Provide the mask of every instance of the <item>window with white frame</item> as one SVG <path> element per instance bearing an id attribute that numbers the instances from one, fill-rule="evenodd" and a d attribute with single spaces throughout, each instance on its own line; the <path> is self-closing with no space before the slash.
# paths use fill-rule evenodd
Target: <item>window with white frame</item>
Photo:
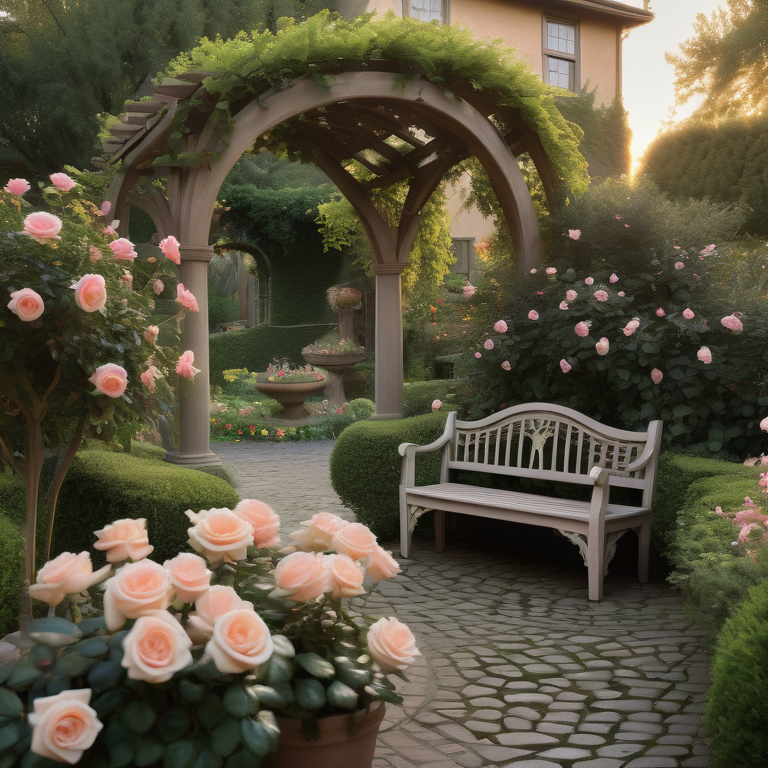
<path id="1" fill-rule="evenodd" d="M 543 19 L 543 49 L 544 57 L 543 79 L 547 84 L 578 92 L 579 88 L 579 32 L 577 23 L 545 17 Z"/>
<path id="2" fill-rule="evenodd" d="M 427 22 L 436 20 L 441 24 L 448 23 L 447 15 L 447 8 L 448 0 L 404 0 L 404 16 Z"/>

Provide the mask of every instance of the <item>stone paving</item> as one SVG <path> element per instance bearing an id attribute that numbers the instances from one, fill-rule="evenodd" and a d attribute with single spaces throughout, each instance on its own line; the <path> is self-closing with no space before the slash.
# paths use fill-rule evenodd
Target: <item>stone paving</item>
<path id="1" fill-rule="evenodd" d="M 395 614 L 412 628 L 423 654 L 408 672 L 409 680 L 397 689 L 405 697 L 402 708 L 389 705 L 374 759 L 374 768 L 614 768 L 705 768 L 709 761 L 702 716 L 708 684 L 708 657 L 701 651 L 699 630 L 684 619 L 679 594 L 661 582 L 641 586 L 629 575 L 612 575 L 606 580 L 605 599 L 599 605 L 586 600 L 586 571 L 572 560 L 560 562 L 511 554 L 500 537 L 486 536 L 478 543 L 450 543 L 445 552 L 436 554 L 430 541 L 417 542 L 412 560 L 401 560 L 403 573 L 368 598 L 365 611 L 374 616 Z M 330 486 L 327 461 L 334 443 L 328 442 L 214 444 L 214 449 L 239 478 L 241 497 L 261 498 L 281 513 L 287 531 L 317 511 L 331 511 L 353 520 Z"/>

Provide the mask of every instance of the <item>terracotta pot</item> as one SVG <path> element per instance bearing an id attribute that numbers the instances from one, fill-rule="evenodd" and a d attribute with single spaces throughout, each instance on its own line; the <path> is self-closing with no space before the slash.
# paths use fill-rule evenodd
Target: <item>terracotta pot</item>
<path id="1" fill-rule="evenodd" d="M 277 717 L 280 730 L 278 749 L 264 764 L 269 768 L 370 768 L 373 760 L 378 732 L 385 710 L 384 702 L 376 701 L 366 709 L 353 713 L 317 719 L 321 737 L 317 740 L 307 741 L 303 733 L 301 720 Z M 349 737 L 350 716 L 355 718 L 355 733 Z"/>
<path id="2" fill-rule="evenodd" d="M 320 380 L 301 383 L 281 382 L 256 382 L 253 387 L 259 392 L 279 402 L 283 408 L 282 416 L 287 420 L 297 420 L 307 416 L 304 406 L 304 402 L 309 396 L 323 392 L 328 384 L 328 380 L 324 378 Z"/>

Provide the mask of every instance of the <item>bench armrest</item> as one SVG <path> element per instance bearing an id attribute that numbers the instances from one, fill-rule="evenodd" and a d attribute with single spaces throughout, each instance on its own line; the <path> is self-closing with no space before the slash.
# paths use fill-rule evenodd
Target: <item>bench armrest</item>
<path id="1" fill-rule="evenodd" d="M 590 473 L 590 478 L 594 481 L 596 485 L 602 485 L 606 484 L 610 476 L 627 477 L 633 473 L 643 468 L 657 456 L 658 450 L 658 445 L 656 440 L 648 439 L 644 449 L 638 458 L 623 470 L 619 470 L 597 466 L 593 467 Z"/>
<path id="2" fill-rule="evenodd" d="M 401 484 L 412 485 L 415 481 L 415 454 L 429 452 L 443 448 L 451 441 L 454 433 L 456 417 L 456 412 L 452 411 L 448 415 L 445 427 L 444 432 L 438 439 L 429 444 L 422 446 L 411 443 L 401 443 L 398 448 L 398 452 L 402 457 Z"/>

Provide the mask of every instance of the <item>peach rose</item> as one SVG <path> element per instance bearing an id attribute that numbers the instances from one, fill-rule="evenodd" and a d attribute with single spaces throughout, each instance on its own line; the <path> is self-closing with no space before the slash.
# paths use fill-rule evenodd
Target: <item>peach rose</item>
<path id="1" fill-rule="evenodd" d="M 213 574 L 207 567 L 206 561 L 193 553 L 180 553 L 175 558 L 165 561 L 163 566 L 168 572 L 178 600 L 185 603 L 193 603 L 208 592 L 211 578 Z"/>
<path id="2" fill-rule="evenodd" d="M 15 195 L 23 195 L 32 188 L 26 179 L 17 178 L 15 179 L 10 179 L 4 188 L 5 192 Z"/>
<path id="3" fill-rule="evenodd" d="M 351 597 L 365 593 L 363 583 L 365 576 L 365 569 L 359 564 L 346 555 L 332 554 L 323 556 L 323 562 L 327 571 L 328 581 L 328 587 L 334 598 Z"/>
<path id="4" fill-rule="evenodd" d="M 367 637 L 367 644 L 370 655 L 383 671 L 388 672 L 401 671 L 414 661 L 415 657 L 421 655 L 416 646 L 414 636 L 407 626 L 395 618 L 381 618 L 370 627 Z"/>
<path id="5" fill-rule="evenodd" d="M 29 288 L 21 288 L 23 289 L 10 293 L 11 301 L 7 304 L 8 308 L 24 322 L 30 322 L 39 318 L 44 313 L 44 303 L 42 297 L 35 291 Z"/>
<path id="6" fill-rule="evenodd" d="M 431 409 L 434 411 L 440 410 L 442 407 L 442 401 L 438 399 L 436 399 L 432 402 Z"/>
<path id="7" fill-rule="evenodd" d="M 63 226 L 61 220 L 55 215 L 45 212 L 35 212 L 27 216 L 24 221 L 24 230 L 28 235 L 41 244 L 46 244 L 54 240 L 61 239 L 58 234 Z"/>
<path id="8" fill-rule="evenodd" d="M 190 350 L 186 350 L 180 357 L 177 363 L 176 369 L 176 373 L 184 378 L 193 379 L 196 374 L 201 371 L 194 366 L 194 353 Z"/>
<path id="9" fill-rule="evenodd" d="M 180 265 L 180 252 L 179 247 L 180 245 L 177 239 L 171 235 L 160 242 L 160 248 L 164 255 L 175 264 Z"/>
<path id="10" fill-rule="evenodd" d="M 216 619 L 232 611 L 242 609 L 254 611 L 253 604 L 240 598 L 231 586 L 215 585 L 195 601 L 195 611 L 190 612 L 188 619 L 187 630 L 193 641 L 197 644 L 205 643 L 212 636 Z"/>
<path id="11" fill-rule="evenodd" d="M 183 284 L 179 283 L 177 286 L 177 301 L 182 304 L 183 307 L 195 312 L 199 311 L 199 307 L 196 298 L 191 291 L 186 290 Z"/>
<path id="12" fill-rule="evenodd" d="M 174 593 L 169 574 L 161 565 L 145 559 L 122 567 L 113 577 L 108 580 L 103 602 L 104 617 L 107 628 L 111 633 L 121 628 L 127 619 L 132 619 L 158 611 L 164 610 L 170 605 Z"/>
<path id="13" fill-rule="evenodd" d="M 150 344 L 154 344 L 155 340 L 156 340 L 159 333 L 159 327 L 154 325 L 150 325 L 146 330 L 143 335 L 144 339 Z"/>
<path id="14" fill-rule="evenodd" d="M 156 279 L 153 283 L 152 288 L 156 295 L 160 295 L 164 289 L 164 284 L 161 279 Z"/>
<path id="15" fill-rule="evenodd" d="M 75 181 L 65 173 L 55 173 L 50 175 L 50 179 L 54 186 L 60 190 L 66 192 L 71 190 L 75 185 Z"/>
<path id="16" fill-rule="evenodd" d="M 243 499 L 233 508 L 233 513 L 247 521 L 252 526 L 254 544 L 260 548 L 276 546 L 280 544 L 279 530 L 280 526 L 280 518 L 268 505 L 261 501 L 250 499 Z"/>
<path id="17" fill-rule="evenodd" d="M 247 552 L 247 547 L 253 544 L 253 532 L 250 523 L 227 509 L 209 509 L 195 513 L 188 509 L 185 513 L 194 525 L 188 529 L 190 546 L 198 552 L 202 552 L 211 563 L 218 563 L 223 559 L 228 562 L 245 559 Z"/>
<path id="18" fill-rule="evenodd" d="M 365 557 L 371 553 L 376 546 L 376 536 L 364 525 L 360 523 L 352 523 L 342 528 L 335 533 L 330 546 L 339 553 L 348 555 L 355 560 Z"/>
<path id="19" fill-rule="evenodd" d="M 132 260 L 136 258 L 137 254 L 132 243 L 127 238 L 120 238 L 108 244 L 110 249 L 113 251 L 113 258 L 116 260 Z"/>
<path id="20" fill-rule="evenodd" d="M 133 279 L 132 274 L 126 270 L 123 275 L 119 277 L 120 282 L 128 289 L 132 289 Z"/>
<path id="21" fill-rule="evenodd" d="M 75 300 L 78 306 L 83 310 L 87 312 L 94 312 L 105 306 L 107 297 L 104 277 L 98 274 L 85 274 L 77 283 L 74 287 L 75 293 Z"/>
<path id="22" fill-rule="evenodd" d="M 156 366 L 150 365 L 145 371 L 140 374 L 140 379 L 145 386 L 149 389 L 151 393 L 155 393 L 155 380 L 162 378 L 162 374 Z"/>
<path id="23" fill-rule="evenodd" d="M 146 681 L 152 683 L 161 683 L 170 680 L 174 674 L 191 664 L 193 660 L 190 650 L 192 642 L 177 619 L 166 611 L 158 611 L 153 614 L 139 617 L 122 642 L 124 654 L 120 664 L 128 670 L 127 675 L 129 679 Z"/>
<path id="24" fill-rule="evenodd" d="M 44 565 L 37 573 L 37 582 L 29 587 L 30 596 L 51 606 L 57 606 L 67 594 L 76 594 L 81 592 L 104 579 L 109 573 L 112 568 L 108 565 L 94 572 L 89 552 L 82 552 L 78 555 L 68 552 L 64 552 Z"/>
<path id="25" fill-rule="evenodd" d="M 401 572 L 401 568 L 390 552 L 386 551 L 381 546 L 376 546 L 365 561 L 366 572 L 375 584 L 382 580 L 387 580 L 392 578 Z"/>
<path id="26" fill-rule="evenodd" d="M 96 246 L 92 245 L 89 248 L 89 258 L 91 263 L 95 263 L 102 258 L 102 254 L 100 250 Z"/>
<path id="27" fill-rule="evenodd" d="M 466 285 L 462 287 L 463 297 L 466 298 L 471 298 L 474 294 L 476 290 L 475 286 L 471 285 Z"/>
<path id="28" fill-rule="evenodd" d="M 61 691 L 58 695 L 35 698 L 34 703 L 34 711 L 28 714 L 28 720 L 33 729 L 32 740 L 29 748 L 31 752 L 59 762 L 74 764 L 80 760 L 84 752 L 93 745 L 103 725 L 98 719 L 96 711 L 89 704 L 92 692 L 90 688 Z"/>
<path id="29" fill-rule="evenodd" d="M 297 543 L 301 549 L 312 551 L 323 551 L 331 548 L 331 542 L 335 533 L 350 524 L 349 522 L 334 514 L 326 512 L 316 513 L 309 521 L 304 521 L 300 523 L 307 530 L 299 530 L 289 534 L 289 538 Z"/>
<path id="30" fill-rule="evenodd" d="M 322 553 L 296 552 L 287 556 L 279 562 L 275 569 L 275 579 L 277 587 L 272 593 L 276 596 L 284 596 L 293 601 L 300 602 L 312 600 L 318 597 L 328 590 L 328 577 L 324 562 Z"/>
<path id="31" fill-rule="evenodd" d="M 238 673 L 252 670 L 267 661 L 273 653 L 273 643 L 268 627 L 256 612 L 246 609 L 240 609 L 229 612 L 216 620 L 212 637 L 206 646 L 206 654 L 211 656 L 217 669 L 223 673 Z"/>
<path id="32" fill-rule="evenodd" d="M 607 337 L 601 337 L 601 339 L 596 343 L 595 347 L 598 355 L 604 356 L 608 353 L 610 344 Z"/>
<path id="33" fill-rule="evenodd" d="M 130 559 L 135 562 L 143 559 L 149 555 L 155 548 L 148 543 L 148 537 L 146 529 L 146 519 L 132 519 L 128 518 L 115 521 L 94 533 L 99 540 L 93 544 L 95 549 L 107 552 L 107 560 L 111 563 L 115 563 Z"/>
<path id="34" fill-rule="evenodd" d="M 95 387 L 94 394 L 103 394 L 112 398 L 117 398 L 123 395 L 127 385 L 127 373 L 124 368 L 112 363 L 99 366 L 89 380 Z"/>

